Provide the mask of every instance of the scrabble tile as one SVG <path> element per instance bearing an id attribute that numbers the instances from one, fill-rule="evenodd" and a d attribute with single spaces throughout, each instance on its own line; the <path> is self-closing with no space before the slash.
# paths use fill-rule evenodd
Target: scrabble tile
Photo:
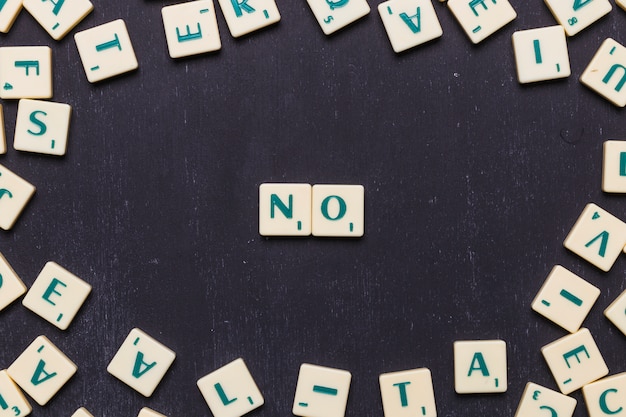
<path id="1" fill-rule="evenodd" d="M 563 337 L 541 348 L 541 351 L 554 377 L 560 390 L 564 394 L 568 394 L 608 374 L 608 369 L 603 359 L 591 334 L 588 329 L 583 328 L 577 332 Z"/>
<path id="2" fill-rule="evenodd" d="M 71 106 L 67 104 L 37 100 L 23 99 L 19 102 L 15 132 L 14 145 L 15 150 L 63 156 L 66 152 L 70 121 Z"/>
<path id="3" fill-rule="evenodd" d="M 74 412 L 71 417 L 94 417 L 86 408 L 82 407 L 80 408 Z"/>
<path id="4" fill-rule="evenodd" d="M 345 27 L 370 13 L 370 8 L 366 0 L 306 0 L 320 26 L 325 34 L 329 35 Z"/>
<path id="5" fill-rule="evenodd" d="M 602 185 L 602 189 L 604 192 L 615 193 L 626 193 L 626 141 L 610 140 L 603 143 L 603 164 Z"/>
<path id="6" fill-rule="evenodd" d="M 49 322 L 62 330 L 66 330 L 91 291 L 92 286 L 54 262 L 47 262 L 23 300 L 23 305 Z"/>
<path id="7" fill-rule="evenodd" d="M 512 37 L 518 80 L 521 84 L 569 77 L 571 73 L 566 38 L 562 25 L 519 31 L 515 32 Z"/>
<path id="8" fill-rule="evenodd" d="M 0 32 L 4 33 L 8 33 L 22 8 L 22 0 L 5 0 L 0 3 Z"/>
<path id="9" fill-rule="evenodd" d="M 428 417 L 437 417 L 432 379 L 430 370 L 426 368 L 422 368 L 405 371 L 381 374 L 379 380 L 384 413 L 384 417 L 413 417 L 417 416 Z"/>
<path id="10" fill-rule="evenodd" d="M 605 309 L 604 314 L 625 336 L 626 334 L 626 291 L 625 291 L 618 297 Z"/>
<path id="11" fill-rule="evenodd" d="M 1 311 L 10 304 L 26 292 L 26 287 L 3 255 L 0 252 L 0 311 Z"/>
<path id="12" fill-rule="evenodd" d="M 0 417 L 13 417 L 17 416 L 24 417 L 30 414 L 33 409 L 25 397 L 22 392 L 9 376 L 6 370 L 0 370 Z"/>
<path id="13" fill-rule="evenodd" d="M 35 191 L 35 187 L 0 164 L 0 228 L 7 230 L 11 229 Z"/>
<path id="14" fill-rule="evenodd" d="M 501 393 L 507 391 L 507 367 L 506 344 L 503 340 L 478 340 L 474 341 L 454 341 L 455 390 L 458 394 L 479 393 Z"/>
<path id="15" fill-rule="evenodd" d="M 175 359 L 176 354 L 171 350 L 142 331 L 136 328 L 131 331 L 110 363 L 107 368 L 108 372 L 146 397 L 150 397 Z"/>
<path id="16" fill-rule="evenodd" d="M 333 185 L 317 184 L 312 187 L 312 233 L 314 236 L 327 237 L 361 237 L 364 233 L 364 188 L 360 185 Z"/>
<path id="17" fill-rule="evenodd" d="M 572 36 L 576 34 L 592 24 L 611 11 L 612 7 L 608 0 L 571 0 L 567 1 L 559 0 L 544 0 L 557 22 L 563 26 L 568 36 Z"/>
<path id="18" fill-rule="evenodd" d="M 52 71 L 52 55 L 51 48 L 44 46 L 11 46 L 9 47 L 0 47 L 0 98 L 5 99 L 34 98 L 51 98 L 53 94 Z"/>
<path id="19" fill-rule="evenodd" d="M 228 25 L 231 35 L 236 38 L 250 33 L 276 23 L 280 20 L 280 15 L 278 9 L 274 0 L 218 0 L 220 7 Z"/>
<path id="20" fill-rule="evenodd" d="M 119 19 L 96 27 L 76 33 L 74 37 L 79 54 L 88 80 L 93 83 L 137 69 L 138 64 L 124 20 Z"/>
<path id="21" fill-rule="evenodd" d="M 594 265 L 604 271 L 609 271 L 615 261 L 626 245 L 626 224 L 598 206 L 590 202 L 585 208 L 577 221 L 564 241 L 564 246 L 568 249 Z"/>
<path id="22" fill-rule="evenodd" d="M 197 384 L 214 417 L 239 417 L 263 405 L 264 399 L 255 382 L 244 362 L 243 359 L 239 358 L 198 380 Z"/>
<path id="23" fill-rule="evenodd" d="M 221 41 L 214 8 L 212 0 L 199 0 L 168 6 L 162 8 L 162 16 L 170 58 L 177 58 L 189 56 L 215 51 L 221 49 Z"/>
<path id="24" fill-rule="evenodd" d="M 4 154 L 7 152 L 6 141 L 6 136 L 4 123 L 3 108 L 1 104 L 0 105 L 0 154 Z"/>
<path id="25" fill-rule="evenodd" d="M 482 41 L 516 18 L 517 14 L 511 5 L 507 0 L 468 0 L 449 0 L 447 4 L 450 10 L 464 30 L 472 42 L 476 44 Z"/>
<path id="26" fill-rule="evenodd" d="M 299 373 L 293 407 L 292 411 L 294 415 L 304 417 L 343 417 L 345 413 L 351 379 L 351 373 L 347 371 L 331 368 L 308 364 L 302 364 Z"/>
<path id="27" fill-rule="evenodd" d="M 140 410 L 138 417 L 168 417 L 155 411 L 150 409 L 150 408 L 145 407 Z"/>
<path id="28" fill-rule="evenodd" d="M 77 371 L 77 366 L 50 341 L 44 336 L 38 336 L 26 349 L 8 368 L 8 374 L 21 388 L 41 406 L 45 405 L 67 382 Z"/>
<path id="29" fill-rule="evenodd" d="M 626 88 L 624 88 L 626 81 L 626 48 L 611 38 L 607 38 L 602 44 L 583 73 L 580 78 L 581 83 L 585 85 L 611 102 L 618 107 L 626 107 Z"/>
<path id="30" fill-rule="evenodd" d="M 398 53 L 422 44 L 442 36 L 443 32 L 431 0 L 388 0 L 378 5 L 378 10 L 394 51 Z"/>
<path id="31" fill-rule="evenodd" d="M 88 0 L 65 0 L 59 1 L 23 0 L 23 6 L 48 33 L 54 40 L 60 40 L 89 14 L 93 9 L 92 3 Z"/>
<path id="32" fill-rule="evenodd" d="M 589 417 L 604 417 L 614 415 L 623 415 L 626 411 L 626 372 L 611 376 L 584 386 L 582 390 Z"/>
<path id="33" fill-rule="evenodd" d="M 274 183 L 265 183 L 260 185 L 259 190 L 259 233 L 264 236 L 307 236 L 311 234 L 311 205 L 312 187 L 308 184 Z"/>
<path id="34" fill-rule="evenodd" d="M 532 303 L 532 309 L 565 329 L 571 333 L 577 332 L 600 294 L 599 289 L 565 268 L 557 264 L 552 270 Z"/>
<path id="35" fill-rule="evenodd" d="M 514 417 L 535 417 L 541 415 L 548 415 L 562 417 L 572 417 L 577 403 L 576 399 L 531 382 L 528 382 L 526 386 Z"/>
<path id="36" fill-rule="evenodd" d="M 616 0 L 616 5 L 617 5 L 622 8 L 622 9 L 626 11 L 626 0 Z"/>

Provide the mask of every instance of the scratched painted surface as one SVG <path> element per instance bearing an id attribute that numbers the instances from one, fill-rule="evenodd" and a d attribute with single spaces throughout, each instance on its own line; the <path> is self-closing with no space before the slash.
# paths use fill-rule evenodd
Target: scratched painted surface
<path id="1" fill-rule="evenodd" d="M 572 76 L 563 81 L 526 86 L 517 84 L 510 36 L 512 31 L 555 24 L 544 4 L 512 1 L 520 17 L 480 45 L 472 45 L 444 5 L 434 4 L 445 33 L 441 39 L 396 57 L 375 11 L 363 20 L 331 37 L 324 36 L 304 1 L 277 1 L 283 19 L 278 25 L 233 41 L 218 11 L 223 48 L 220 53 L 173 61 L 167 54 L 160 13 L 163 1 L 94 1 L 95 11 L 78 26 L 81 30 L 122 17 L 126 21 L 139 63 L 139 71 L 95 85 L 87 83 L 72 37 L 56 43 L 23 12 L 10 34 L 0 36 L 1 45 L 49 45 L 53 48 L 55 100 L 74 106 L 67 156 L 60 158 L 21 153 L 10 148 L 0 162 L 34 184 L 38 191 L 12 231 L 0 233 L 0 249 L 29 287 L 46 261 L 53 260 L 93 285 L 93 292 L 67 331 L 60 331 L 16 303 L 0 313 L 0 368 L 6 368 L 37 335 L 46 335 L 80 367 L 78 373 L 44 409 L 35 405 L 35 416 L 68 416 L 83 405 L 97 416 L 134 416 L 145 405 L 170 416 L 211 415 L 195 384 L 199 378 L 238 357 L 244 358 L 267 402 L 253 416 L 290 415 L 298 369 L 305 362 L 351 370 L 353 376 L 346 416 L 382 416 L 378 374 L 425 366 L 432 370 L 438 413 L 443 416 L 512 415 L 527 381 L 557 388 L 538 349 L 566 333 L 530 310 L 530 303 L 553 265 L 562 264 L 603 290 L 585 325 L 592 330 L 612 374 L 626 370 L 625 337 L 602 316 L 602 310 L 623 291 L 626 262 L 622 256 L 607 275 L 563 249 L 562 242 L 587 201 L 593 201 L 622 219 L 626 218 L 625 197 L 600 192 L 602 141 L 625 138 L 624 113 L 576 81 L 604 38 L 626 42 L 626 15 L 619 9 L 569 41 Z M 365 237 L 358 240 L 326 239 L 268 239 L 258 236 L 257 193 L 260 182 L 361 183 L 366 189 Z M 452 351 L 453 340 L 492 338 L 508 341 L 509 389 L 505 394 L 460 396 L 454 393 Z M 132 327 L 139 327 L 178 353 L 175 362 L 151 398 L 146 399 L 105 372 L 107 365 Z M 17 102 L 3 101 L 8 138 L 12 138 Z M 576 417 L 587 414 L 579 391 Z"/>

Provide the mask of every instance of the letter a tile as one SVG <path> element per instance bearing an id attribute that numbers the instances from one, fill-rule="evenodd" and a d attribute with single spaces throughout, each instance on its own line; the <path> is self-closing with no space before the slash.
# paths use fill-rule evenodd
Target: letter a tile
<path id="1" fill-rule="evenodd" d="M 584 209 L 581 215 L 564 241 L 564 246 L 568 249 L 594 265 L 604 271 L 609 271 L 626 244 L 626 224 L 617 218 L 593 203 L 589 203 Z"/>
<path id="2" fill-rule="evenodd" d="M 46 46 L 9 46 L 11 47 L 0 47 L 0 98 L 5 99 L 35 98 L 48 99 L 52 97 L 53 93 L 52 68 L 52 49 Z"/>
<path id="3" fill-rule="evenodd" d="M 607 38 L 602 44 L 581 76 L 579 81 L 611 102 L 618 107 L 626 107 L 626 48 L 611 38 Z"/>
<path id="4" fill-rule="evenodd" d="M 454 341 L 455 391 L 459 394 L 482 393 L 501 393 L 507 391 L 507 368 L 506 343 L 501 340 L 480 340 L 476 341 Z"/>
<path id="5" fill-rule="evenodd" d="M 626 372 L 611 376 L 587 385 L 582 388 L 583 393 L 589 416 L 590 417 L 596 417 L 619 416 L 626 411 Z"/>
<path id="6" fill-rule="evenodd" d="M 443 32 L 435 11 L 431 0 L 388 0 L 378 5 L 378 10 L 394 51 L 398 53 L 432 40 L 442 36 Z"/>
<path id="7" fill-rule="evenodd" d="M 577 332 L 561 338 L 540 349 L 562 393 L 566 395 L 608 374 L 608 369 L 592 336 L 588 329 L 583 328 Z"/>
<path id="8" fill-rule="evenodd" d="M 107 371 L 146 397 L 150 397 L 175 359 L 176 353 L 135 327 L 129 334 L 108 366 Z"/>
<path id="9" fill-rule="evenodd" d="M 29 395 L 41 406 L 45 405 L 69 380 L 77 371 L 77 366 L 44 336 L 38 336 L 11 365 L 7 371 L 10 377 Z"/>
<path id="10" fill-rule="evenodd" d="M 197 385 L 200 390 L 212 413 L 216 417 L 240 417 L 257 408 L 264 404 L 264 399 L 262 395 L 243 360 L 240 358 L 214 371 L 197 381 Z"/>

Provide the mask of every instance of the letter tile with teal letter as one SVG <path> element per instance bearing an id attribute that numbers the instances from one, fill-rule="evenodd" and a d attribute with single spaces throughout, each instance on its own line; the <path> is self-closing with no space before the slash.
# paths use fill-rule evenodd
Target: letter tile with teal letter
<path id="1" fill-rule="evenodd" d="M 568 36 L 572 36 L 576 34 L 589 26 L 611 11 L 612 7 L 608 0 L 544 0 L 557 22 L 563 26 Z"/>
<path id="2" fill-rule="evenodd" d="M 147 407 L 145 407 L 140 410 L 138 417 L 168 417 L 151 409 Z"/>
<path id="3" fill-rule="evenodd" d="M 46 46 L 11 46 L 9 47 L 0 47 L 0 98 L 5 99 L 36 98 L 47 99 L 52 97 L 53 93 L 52 68 L 52 49 Z"/>
<path id="4" fill-rule="evenodd" d="M 589 417 L 607 417 L 611 416 L 622 417 L 626 414 L 626 372 L 625 372 L 608 377 L 584 386 L 582 390 Z"/>
<path id="5" fill-rule="evenodd" d="M 306 0 L 320 26 L 325 34 L 329 35 L 343 28 L 365 16 L 370 13 L 370 8 L 366 0 Z"/>
<path id="6" fill-rule="evenodd" d="M 429 369 L 424 368 L 381 374 L 379 378 L 384 414 L 385 417 L 436 417 L 437 413 L 431 373 Z"/>
<path id="7" fill-rule="evenodd" d="M 507 376 L 507 366 L 506 343 L 502 340 L 471 340 L 467 341 L 454 341 L 454 361 L 455 391 L 459 394 L 484 393 L 499 393 L 506 392 L 508 383 Z"/>
<path id="8" fill-rule="evenodd" d="M 361 237 L 364 233 L 364 187 L 361 185 L 341 185 L 317 184 L 312 187 L 312 232 L 313 236 L 324 237 Z"/>
<path id="9" fill-rule="evenodd" d="M 602 191 L 610 193 L 626 193 L 626 141 L 618 140 L 610 140 L 603 143 L 603 162 L 602 185 Z"/>
<path id="10" fill-rule="evenodd" d="M 566 395 L 608 374 L 608 369 L 602 356 L 591 334 L 588 329 L 582 328 L 578 332 L 563 337 L 541 348 L 542 353 L 561 392 Z"/>
<path id="11" fill-rule="evenodd" d="M 26 287 L 22 281 L 13 269 L 5 257 L 0 252 L 0 311 L 1 311 L 26 292 Z"/>
<path id="12" fill-rule="evenodd" d="M 208 374 L 197 381 L 197 385 L 212 413 L 216 417 L 240 417 L 261 406 L 264 404 L 264 399 L 247 367 L 243 359 L 239 358 Z"/>
<path id="13" fill-rule="evenodd" d="M 442 36 L 443 32 L 431 0 L 388 0 L 378 5 L 378 11 L 387 33 L 394 51 L 398 53 L 422 44 Z"/>
<path id="14" fill-rule="evenodd" d="M 532 303 L 532 309 L 555 323 L 571 333 L 578 331 L 584 320 L 600 295 L 600 290 L 596 287 L 560 265 L 556 265 L 551 271 Z"/>
<path id="15" fill-rule="evenodd" d="M 610 270 L 612 266 L 626 245 L 626 223 L 601 208 L 593 203 L 587 204 L 582 213 L 574 225 L 564 242 L 565 247 L 605 272 Z"/>
<path id="16" fill-rule="evenodd" d="M 58 328 L 63 330 L 67 329 L 91 291 L 92 286 L 53 261 L 48 262 L 43 268 L 23 300 L 23 305 Z"/>
<path id="17" fill-rule="evenodd" d="M 200 0 L 162 7 L 162 16 L 169 54 L 171 58 L 178 58 L 216 51 L 222 48 L 213 0 Z"/>
<path id="18" fill-rule="evenodd" d="M 618 107 L 626 107 L 626 48 L 611 38 L 607 38 L 601 45 L 589 64 L 580 77 L 580 81 L 585 85 L 611 102 Z"/>
<path id="19" fill-rule="evenodd" d="M 6 139 L 6 133 L 5 129 L 4 120 L 3 108 L 1 104 L 0 105 L 0 154 L 4 154 L 7 152 Z"/>
<path id="20" fill-rule="evenodd" d="M 516 64 L 518 80 L 520 84 L 570 77 L 571 71 L 566 38 L 563 26 L 557 25 L 548 27 L 518 31 L 512 35 L 512 40 Z"/>
<path id="21" fill-rule="evenodd" d="M 23 0 L 23 6 L 48 33 L 54 40 L 60 40 L 85 18 L 93 9 L 93 4 L 88 0 Z"/>
<path id="22" fill-rule="evenodd" d="M 345 370 L 325 367 L 305 363 L 301 365 L 298 378 L 292 411 L 294 415 L 304 417 L 343 417 L 345 414 L 351 380 L 351 373 Z"/>
<path id="23" fill-rule="evenodd" d="M 7 230 L 11 229 L 22 212 L 35 191 L 35 187 L 0 164 L 0 228 Z"/>
<path id="24" fill-rule="evenodd" d="M 218 0 L 220 7 L 228 25 L 231 35 L 235 38 L 245 35 L 276 23 L 280 21 L 280 14 L 278 9 L 274 0 Z"/>
<path id="25" fill-rule="evenodd" d="M 609 320 L 626 336 L 626 290 L 620 294 L 605 310 L 604 313 L 605 317 Z"/>
<path id="26" fill-rule="evenodd" d="M 9 367 L 7 371 L 12 380 L 16 382 L 23 390 L 41 406 L 45 405 L 69 380 L 76 372 L 78 368 L 71 360 L 48 339 L 44 336 L 38 336 Z"/>
<path id="27" fill-rule="evenodd" d="M 22 0 L 2 0 L 0 3 L 0 32 L 4 33 L 8 33 L 22 8 Z"/>
<path id="28" fill-rule="evenodd" d="M 13 417 L 17 416 L 24 417 L 30 414 L 33 409 L 19 388 L 9 376 L 6 370 L 0 370 L 0 417 Z"/>
<path id="29" fill-rule="evenodd" d="M 259 186 L 259 233 L 263 236 L 309 236 L 311 232 L 311 199 L 312 193 L 310 184 L 278 183 L 264 183 Z"/>
<path id="30" fill-rule="evenodd" d="M 539 416 L 552 417 L 572 417 L 577 404 L 577 400 L 558 392 L 528 381 L 523 393 L 514 417 L 535 417 Z"/>
<path id="31" fill-rule="evenodd" d="M 71 417 L 94 417 L 86 408 L 82 407 L 78 409 L 77 409 Z"/>
<path id="32" fill-rule="evenodd" d="M 447 4 L 450 10 L 465 32 L 470 39 L 472 43 L 476 44 L 482 41 L 506 25 L 517 17 L 516 12 L 511 5 L 508 0 L 449 0 Z"/>
<path id="33" fill-rule="evenodd" d="M 138 69 L 138 64 L 126 26 L 123 20 L 119 19 L 74 34 L 76 44 L 88 81 L 93 83 Z"/>
<path id="34" fill-rule="evenodd" d="M 61 156 L 66 153 L 69 130 L 70 126 L 71 106 L 67 104 L 39 100 L 21 99 L 19 103 L 15 130 L 14 145 L 15 150 Z"/>
<path id="35" fill-rule="evenodd" d="M 151 396 L 173 362 L 176 356 L 175 352 L 137 328 L 133 328 L 107 367 L 108 372 L 146 397 Z"/>

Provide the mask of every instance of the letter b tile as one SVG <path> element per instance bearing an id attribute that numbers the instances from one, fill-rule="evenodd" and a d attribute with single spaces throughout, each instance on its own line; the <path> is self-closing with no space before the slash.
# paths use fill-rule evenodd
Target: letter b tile
<path id="1" fill-rule="evenodd" d="M 146 397 L 150 397 L 175 359 L 176 354 L 171 350 L 142 331 L 136 328 L 131 331 L 110 363 L 107 368 L 108 372 Z"/>

